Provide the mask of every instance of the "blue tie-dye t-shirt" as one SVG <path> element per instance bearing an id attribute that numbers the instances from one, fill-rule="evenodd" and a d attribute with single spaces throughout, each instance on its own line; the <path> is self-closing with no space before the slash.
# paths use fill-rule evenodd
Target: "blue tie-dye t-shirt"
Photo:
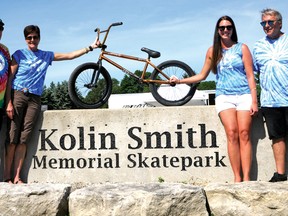
<path id="1" fill-rule="evenodd" d="M 15 60 L 18 64 L 18 69 L 16 73 L 12 85 L 12 89 L 19 90 L 28 89 L 29 93 L 35 94 L 40 96 L 43 92 L 44 82 L 47 70 L 50 64 L 51 65 L 54 58 L 54 52 L 38 50 L 36 52 L 26 49 L 21 49 L 23 50 L 18 50 L 12 55 Z"/>
<path id="2" fill-rule="evenodd" d="M 247 79 L 245 70 L 242 59 L 243 54 L 242 53 L 242 43 L 238 43 L 227 49 L 223 49 L 222 52 L 223 57 L 217 66 L 216 83 L 216 96 L 223 95 L 235 95 L 250 94 L 250 90 Z"/>
<path id="3" fill-rule="evenodd" d="M 262 107 L 288 107 L 288 35 L 284 34 L 277 39 L 272 39 L 265 37 L 255 43 L 253 51 L 254 65 L 255 69 L 259 74 L 260 83 L 261 89 L 261 94 L 260 99 Z"/>

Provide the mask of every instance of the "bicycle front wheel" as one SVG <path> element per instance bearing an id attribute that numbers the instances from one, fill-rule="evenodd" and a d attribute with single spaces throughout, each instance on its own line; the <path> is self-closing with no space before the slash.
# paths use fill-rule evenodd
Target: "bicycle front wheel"
<path id="1" fill-rule="evenodd" d="M 112 81 L 110 76 L 106 69 L 102 66 L 99 70 L 99 65 L 95 63 L 86 63 L 77 67 L 72 73 L 69 79 L 68 84 L 68 89 L 69 95 L 71 99 L 78 108 L 93 109 L 98 108 L 105 104 L 108 100 L 111 94 L 112 90 Z"/>
<path id="2" fill-rule="evenodd" d="M 175 85 L 171 84 L 160 84 L 156 82 L 149 83 L 150 90 L 154 98 L 161 104 L 167 106 L 180 106 L 185 104 L 191 100 L 195 93 L 198 84 L 179 84 Z M 162 73 L 155 69 L 151 75 L 151 80 L 157 80 L 168 81 L 171 76 L 175 76 L 179 79 L 190 77 L 195 75 L 195 73 L 188 65 L 180 61 L 172 60 L 161 63 L 158 67 L 162 72 Z M 163 76 L 164 73 L 167 77 Z"/>

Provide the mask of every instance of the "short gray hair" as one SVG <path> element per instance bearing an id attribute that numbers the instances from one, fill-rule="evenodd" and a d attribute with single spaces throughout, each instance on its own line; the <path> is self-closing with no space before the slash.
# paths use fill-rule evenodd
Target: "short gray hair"
<path id="1" fill-rule="evenodd" d="M 276 10 L 269 8 L 265 8 L 267 9 L 263 9 L 261 12 L 261 16 L 263 16 L 261 17 L 269 15 L 271 16 L 275 16 L 277 20 L 281 22 L 282 24 L 282 16 L 280 12 Z"/>

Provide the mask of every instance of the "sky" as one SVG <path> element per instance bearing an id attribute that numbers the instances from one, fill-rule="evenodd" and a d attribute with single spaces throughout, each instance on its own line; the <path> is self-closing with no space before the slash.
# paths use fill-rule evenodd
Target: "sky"
<path id="1" fill-rule="evenodd" d="M 212 44 L 215 25 L 220 16 L 229 15 L 235 22 L 239 41 L 248 45 L 251 51 L 255 42 L 265 36 L 260 24 L 261 18 L 260 11 L 265 8 L 273 8 L 280 11 L 283 17 L 283 30 L 286 34 L 288 13 L 288 5 L 286 1 L 250 0 L 233 1 L 227 0 L 218 1 L 212 0 L 203 0 L 199 1 L 189 0 L 101 0 L 23 0 L 11 1 L 1 0 L 1 9 L 0 18 L 5 24 L 1 42 L 7 46 L 12 54 L 18 49 L 26 48 L 23 32 L 24 27 L 31 24 L 40 26 L 41 32 L 41 40 L 38 48 L 44 50 L 60 53 L 70 52 L 90 45 L 96 37 L 95 28 L 106 29 L 111 23 L 123 21 L 123 25 L 112 28 L 107 40 L 108 51 L 132 55 L 142 58 L 146 58 L 147 54 L 141 51 L 142 46 L 161 52 L 161 57 L 151 61 L 156 65 L 167 60 L 179 60 L 185 62 L 197 73 L 201 71 L 207 50 Z M 67 80 L 74 69 L 79 65 L 86 62 L 94 62 L 98 60 L 99 50 L 95 50 L 77 59 L 66 61 L 55 61 L 48 69 L 45 83 L 48 87 L 51 82 L 58 83 Z M 109 71 L 111 76 L 121 81 L 125 73 L 104 62 L 103 66 Z M 120 59 L 119 62 L 130 71 L 143 70 L 143 64 L 135 62 L 128 62 Z M 206 80 L 215 80 L 215 76 L 211 73 Z"/>

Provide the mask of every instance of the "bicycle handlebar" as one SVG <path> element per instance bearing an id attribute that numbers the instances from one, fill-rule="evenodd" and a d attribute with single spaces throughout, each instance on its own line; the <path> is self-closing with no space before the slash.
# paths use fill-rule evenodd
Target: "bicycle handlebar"
<path id="1" fill-rule="evenodd" d="M 109 29 L 105 30 L 104 30 L 100 32 L 105 32 L 109 30 L 111 27 L 121 25 L 124 23 L 122 22 L 115 22 L 117 23 L 113 23 L 107 28 Z M 100 31 L 100 30 L 101 29 L 97 28 L 93 31 L 97 32 Z"/>
<path id="2" fill-rule="evenodd" d="M 111 24 L 111 26 L 115 26 L 122 25 L 124 23 L 122 22 L 119 22 Z"/>
<path id="3" fill-rule="evenodd" d="M 111 27 L 118 26 L 123 24 L 123 22 L 115 22 L 117 23 L 112 23 L 106 30 L 100 31 L 100 28 L 97 28 L 93 31 L 97 32 L 97 36 L 98 40 L 100 37 L 100 33 L 102 33 L 106 32 L 106 34 L 102 42 L 102 45 L 104 45 L 109 32 Z"/>

